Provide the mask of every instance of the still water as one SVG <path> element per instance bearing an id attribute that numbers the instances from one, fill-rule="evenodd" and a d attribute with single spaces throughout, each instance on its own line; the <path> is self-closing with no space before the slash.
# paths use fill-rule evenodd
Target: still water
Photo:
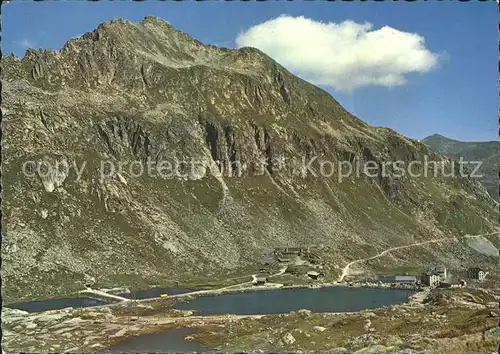
<path id="1" fill-rule="evenodd" d="M 302 309 L 308 309 L 314 312 L 349 312 L 397 304 L 405 302 L 412 293 L 406 290 L 359 288 L 331 287 L 332 288 L 266 290 L 216 296 L 203 297 L 175 306 L 179 309 L 194 309 L 205 315 L 230 314 L 274 314 L 285 313 Z M 108 350 L 112 352 L 147 352 L 160 351 L 172 353 L 177 352 L 208 352 L 210 348 L 204 348 L 200 343 L 184 340 L 186 336 L 194 332 L 186 328 L 127 338 Z"/>
<path id="2" fill-rule="evenodd" d="M 186 328 L 181 328 L 158 333 L 136 336 L 127 338 L 107 350 L 106 353 L 111 353 L 138 352 L 142 353 L 163 352 L 175 353 L 198 352 L 208 352 L 209 350 L 199 343 L 194 341 L 187 341 L 183 338 L 196 332 L 195 330 Z"/>
<path id="3" fill-rule="evenodd" d="M 236 314 L 240 315 L 261 314 L 279 314 L 302 309 L 308 309 L 314 312 L 350 312 L 402 303 L 406 301 L 412 292 L 405 290 L 370 288 L 327 287 L 329 288 L 313 288 L 273 290 L 255 291 L 217 296 L 203 297 L 177 305 L 175 309 L 187 309 L 196 310 L 203 315 Z"/>
<path id="4" fill-rule="evenodd" d="M 23 310 L 29 312 L 39 312 L 66 308 L 71 307 L 76 308 L 98 306 L 108 304 L 106 302 L 84 297 L 77 297 L 75 298 L 59 298 L 44 300 L 6 304 L 3 306 Z M 128 293 L 121 293 L 117 295 L 131 299 L 145 299 L 158 297 L 162 294 L 174 295 L 184 293 L 191 291 L 190 289 L 178 288 L 153 288 L 146 290 L 135 291 Z"/>
<path id="5" fill-rule="evenodd" d="M 351 312 L 403 303 L 413 293 L 412 291 L 395 289 L 330 287 L 328 288 L 312 288 L 269 290 L 254 291 L 216 296 L 207 296 L 177 305 L 175 308 L 196 310 L 203 315 L 239 314 L 239 315 L 262 314 L 279 314 L 302 309 L 308 309 L 314 312 Z M 184 328 L 127 338 L 110 348 L 110 352 L 154 352 L 158 351 L 171 352 L 206 352 L 210 350 L 195 341 L 185 341 L 185 337 L 193 333 L 193 329 Z M 38 312 L 69 307 L 75 308 L 101 305 L 105 302 L 86 298 L 62 298 L 11 304 L 5 306 L 32 312 Z M 163 293 L 176 294 L 190 291 L 186 289 L 172 289 L 156 288 L 127 294 L 129 297 L 138 299 L 156 297 Z"/>
<path id="6" fill-rule="evenodd" d="M 23 302 L 11 304 L 4 304 L 5 307 L 13 308 L 23 310 L 29 312 L 39 312 L 51 310 L 60 309 L 71 307 L 76 308 L 96 306 L 107 304 L 105 302 L 88 298 L 55 298 L 57 299 L 41 300 L 39 301 Z"/>

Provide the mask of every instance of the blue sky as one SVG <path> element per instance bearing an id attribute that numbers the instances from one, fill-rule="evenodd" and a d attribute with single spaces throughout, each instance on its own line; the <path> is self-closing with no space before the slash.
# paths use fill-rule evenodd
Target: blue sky
<path id="1" fill-rule="evenodd" d="M 466 3 L 429 1 L 412 3 L 396 2 L 333 3 L 300 1 L 288 2 L 157 2 L 99 2 L 53 1 L 40 3 L 17 1 L 3 6 L 2 37 L 3 54 L 13 53 L 22 57 L 27 47 L 60 49 L 68 39 L 92 30 L 102 22 L 118 17 L 140 22 L 146 15 L 155 15 L 166 20 L 178 29 L 207 44 L 235 47 L 237 36 L 250 28 L 283 15 L 294 17 L 302 16 L 313 21 L 340 23 L 349 20 L 359 23 L 370 22 L 376 30 L 386 25 L 402 32 L 416 33 L 425 38 L 425 50 L 439 54 L 438 63 L 432 70 L 405 75 L 407 81 L 404 85 L 392 87 L 377 85 L 362 86 L 349 92 L 339 90 L 327 85 L 322 85 L 348 110 L 370 124 L 389 127 L 410 137 L 420 139 L 435 132 L 456 139 L 472 141 L 497 140 L 499 106 L 498 101 L 498 10 L 495 2 L 476 2 Z"/>

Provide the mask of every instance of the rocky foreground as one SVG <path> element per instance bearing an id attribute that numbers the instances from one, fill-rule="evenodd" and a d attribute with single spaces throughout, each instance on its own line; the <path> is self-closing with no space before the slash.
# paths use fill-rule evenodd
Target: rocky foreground
<path id="1" fill-rule="evenodd" d="M 167 310 L 178 300 L 170 299 L 160 299 L 132 302 L 117 306 L 81 309 L 70 309 L 31 314 L 17 310 L 3 308 L 3 349 L 9 352 L 62 351 L 101 351 L 128 336 L 155 332 L 176 328 L 199 328 L 198 332 L 187 340 L 197 340 L 212 348 L 227 352 L 243 351 L 250 352 L 291 351 L 311 352 L 315 351 L 369 353 L 402 352 L 424 351 L 428 353 L 442 353 L 491 352 L 495 350 L 500 338 L 495 327 L 500 320 L 499 313 L 500 290 L 456 289 L 440 289 L 418 293 L 405 304 L 354 313 L 329 313 L 317 314 L 304 310 L 281 315 L 225 316 L 196 316 L 190 311 Z"/>

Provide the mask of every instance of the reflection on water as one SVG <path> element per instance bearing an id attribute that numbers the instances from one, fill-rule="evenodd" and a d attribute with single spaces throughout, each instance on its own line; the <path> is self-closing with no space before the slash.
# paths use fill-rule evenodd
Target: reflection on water
<path id="1" fill-rule="evenodd" d="M 199 343 L 194 341 L 187 341 L 183 338 L 196 332 L 194 329 L 182 328 L 157 333 L 131 337 L 127 338 L 108 349 L 107 353 L 139 352 L 143 353 L 152 352 L 184 353 L 189 352 L 205 352 L 210 351 Z"/>

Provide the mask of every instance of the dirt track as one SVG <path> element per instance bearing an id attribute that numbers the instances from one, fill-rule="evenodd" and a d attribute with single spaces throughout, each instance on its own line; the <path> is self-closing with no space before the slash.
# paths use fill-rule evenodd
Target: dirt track
<path id="1" fill-rule="evenodd" d="M 342 273 L 338 280 L 340 283 L 349 273 L 349 268 L 355 264 L 360 263 L 381 257 L 393 251 L 422 245 L 431 243 L 435 243 L 445 241 L 457 241 L 460 239 L 473 238 L 492 235 L 500 233 L 500 232 L 496 232 L 492 233 L 473 235 L 467 235 L 459 237 L 448 237 L 430 240 L 420 242 L 412 244 L 400 246 L 393 247 L 383 251 L 376 255 L 366 258 L 353 261 L 349 263 L 343 268 Z"/>

